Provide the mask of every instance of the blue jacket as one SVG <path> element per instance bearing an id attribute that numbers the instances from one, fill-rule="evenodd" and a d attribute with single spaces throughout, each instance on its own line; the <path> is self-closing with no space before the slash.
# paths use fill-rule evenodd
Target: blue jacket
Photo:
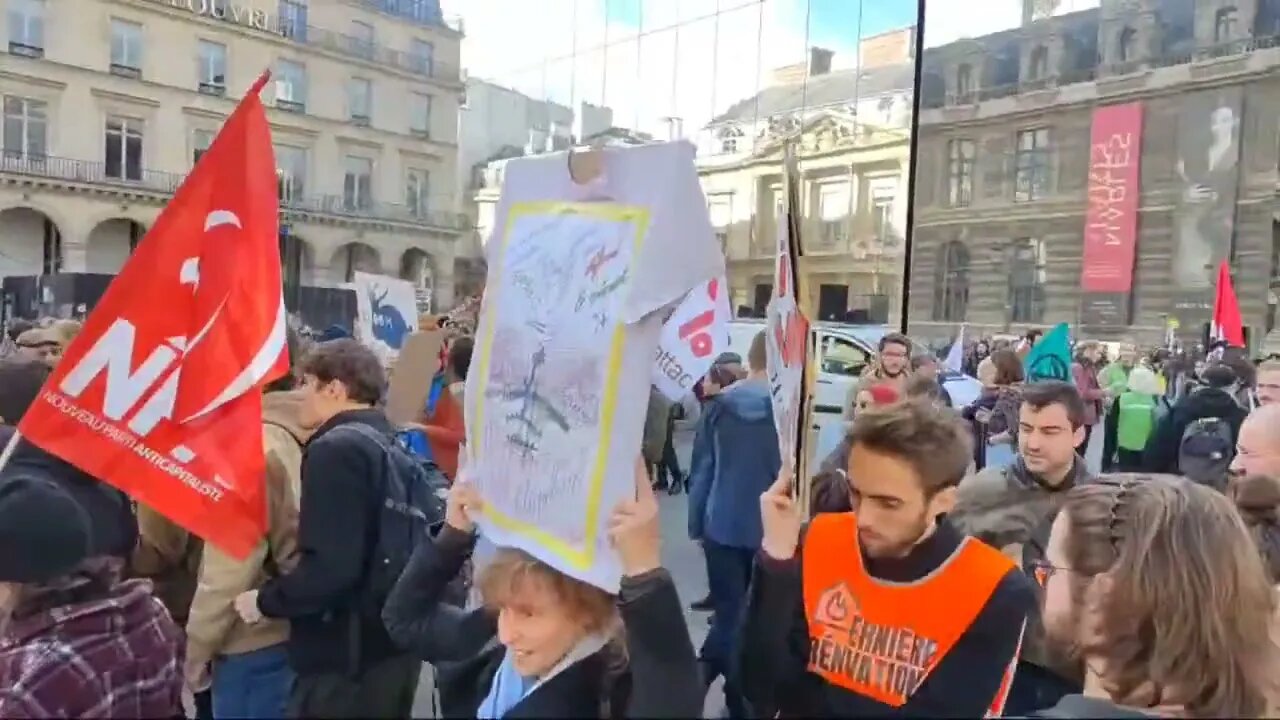
<path id="1" fill-rule="evenodd" d="M 689 534 L 692 539 L 704 539 L 730 547 L 758 549 L 763 539 L 759 498 L 776 479 L 781 463 L 772 411 L 771 396 L 764 380 L 747 380 L 734 385 L 705 402 L 695 438 L 690 473 Z"/>

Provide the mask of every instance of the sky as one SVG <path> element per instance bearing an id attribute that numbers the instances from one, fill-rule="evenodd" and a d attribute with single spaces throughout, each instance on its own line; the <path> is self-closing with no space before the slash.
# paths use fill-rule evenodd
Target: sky
<path id="1" fill-rule="evenodd" d="M 469 74 L 511 87 L 531 96 L 570 105 L 584 101 L 613 108 L 615 125 L 665 135 L 667 117 L 681 117 L 686 134 L 766 85 L 772 69 L 805 60 L 807 46 L 820 46 L 834 51 L 833 66 L 838 69 L 856 66 L 859 38 L 916 23 L 916 0 L 441 0 L 446 13 L 463 18 L 466 33 L 462 61 Z M 929 47 L 1014 26 L 1021 20 L 1021 0 L 927 0 L 924 44 Z M 1097 5 L 1098 0 L 1058 0 L 1058 13 Z"/>

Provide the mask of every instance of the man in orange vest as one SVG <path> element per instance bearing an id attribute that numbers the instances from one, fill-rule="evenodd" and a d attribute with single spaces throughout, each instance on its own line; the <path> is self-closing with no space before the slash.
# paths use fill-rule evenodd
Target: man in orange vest
<path id="1" fill-rule="evenodd" d="M 740 684 L 753 707 L 760 712 L 780 711 L 783 716 L 840 717 L 978 717 L 999 715 L 1008 692 L 1027 616 L 1037 602 L 1032 584 L 1013 562 L 995 549 L 961 534 L 945 519 L 972 456 L 966 430 L 953 412 L 927 403 L 909 401 L 859 414 L 850 433 L 847 467 L 853 512 L 816 515 L 802 536 L 802 517 L 787 469 L 761 498 L 764 538 L 756 561 L 739 651 Z"/>

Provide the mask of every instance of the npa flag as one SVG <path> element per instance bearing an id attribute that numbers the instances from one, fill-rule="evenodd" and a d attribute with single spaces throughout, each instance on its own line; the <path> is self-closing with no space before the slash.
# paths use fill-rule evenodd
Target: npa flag
<path id="1" fill-rule="evenodd" d="M 264 455 L 261 427 L 262 386 L 287 372 L 286 321 L 278 246 L 277 188 L 270 132 L 258 93 L 269 77 L 265 73 L 252 87 L 107 290 L 19 425 L 19 432 L 36 445 L 112 485 L 233 556 L 245 558 L 265 532 Z"/>
<path id="2" fill-rule="evenodd" d="M 1216 294 L 1210 333 L 1211 341 L 1220 341 L 1231 347 L 1244 347 L 1245 343 L 1241 313 L 1234 290 L 1227 262 L 1223 261 L 1219 264 L 1216 287 Z"/>

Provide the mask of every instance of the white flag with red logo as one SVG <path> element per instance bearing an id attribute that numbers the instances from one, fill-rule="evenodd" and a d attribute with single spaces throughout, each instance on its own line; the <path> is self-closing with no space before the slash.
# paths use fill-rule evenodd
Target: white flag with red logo
<path id="1" fill-rule="evenodd" d="M 773 410 L 781 457 L 784 463 L 792 462 L 799 473 L 800 435 L 804 396 L 804 372 L 807 358 L 809 323 L 800 310 L 796 283 L 795 268 L 798 257 L 798 245 L 791 231 L 789 202 L 787 211 L 779 217 L 775 264 L 774 293 L 766 308 L 766 339 L 767 373 L 772 395 Z"/>
<path id="2" fill-rule="evenodd" d="M 107 290 L 21 422 L 18 430 L 34 444 L 108 483 L 232 555 L 244 558 L 263 535 L 266 522 L 261 386 L 287 372 L 286 321 L 278 246 L 278 203 L 270 130 L 258 94 L 268 77 L 265 73 L 253 86 Z"/>
<path id="3" fill-rule="evenodd" d="M 694 289 L 675 309 L 664 325 L 651 374 L 651 381 L 666 398 L 678 402 L 692 392 L 694 386 L 709 370 L 716 357 L 727 350 L 729 345 L 729 323 L 731 316 L 727 284 L 724 278 L 712 280 Z"/>

